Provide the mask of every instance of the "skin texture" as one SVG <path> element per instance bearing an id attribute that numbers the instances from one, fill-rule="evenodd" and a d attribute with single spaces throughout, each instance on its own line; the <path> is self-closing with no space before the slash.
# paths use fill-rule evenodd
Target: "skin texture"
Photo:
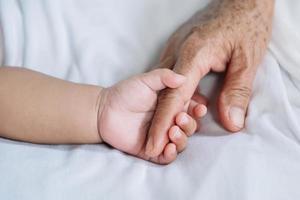
<path id="1" fill-rule="evenodd" d="M 176 113 L 189 103 L 201 79 L 207 74 L 212 71 L 217 72 L 226 72 L 226 75 L 218 102 L 219 119 L 224 128 L 232 132 L 236 132 L 240 130 L 244 127 L 244 120 L 251 95 L 252 86 L 258 66 L 262 59 L 266 51 L 271 34 L 274 0 L 217 0 L 209 4 L 206 9 L 197 13 L 185 23 L 171 36 L 161 57 L 161 62 L 167 60 L 172 63 L 173 69 L 176 72 L 187 76 L 187 81 L 181 87 L 174 89 L 165 89 L 160 93 L 157 108 L 150 129 L 146 149 L 147 156 L 154 157 L 161 153 L 164 147 L 168 142 L 168 138 L 165 133 L 174 123 L 174 117 Z"/>

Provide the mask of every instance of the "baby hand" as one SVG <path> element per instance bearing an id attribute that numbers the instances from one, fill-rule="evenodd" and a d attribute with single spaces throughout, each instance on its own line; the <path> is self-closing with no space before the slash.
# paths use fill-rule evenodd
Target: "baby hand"
<path id="1" fill-rule="evenodd" d="M 158 92 L 163 89 L 167 88 L 179 88 L 185 81 L 185 77 L 167 69 L 159 69 L 145 73 L 120 82 L 112 87 L 102 90 L 100 107 L 98 116 L 99 134 L 103 141 L 117 149 L 140 158 L 161 164 L 167 164 L 173 161 L 176 157 L 178 153 L 182 151 L 186 147 L 187 137 L 192 135 L 197 130 L 197 124 L 195 119 L 185 112 L 178 113 L 174 121 L 175 125 L 170 128 L 166 134 L 169 138 L 170 142 L 164 147 L 164 151 L 158 156 L 153 158 L 147 157 L 145 153 L 145 148 L 147 135 L 153 116 L 156 111 Z M 203 106 L 204 111 L 207 108 Z"/>

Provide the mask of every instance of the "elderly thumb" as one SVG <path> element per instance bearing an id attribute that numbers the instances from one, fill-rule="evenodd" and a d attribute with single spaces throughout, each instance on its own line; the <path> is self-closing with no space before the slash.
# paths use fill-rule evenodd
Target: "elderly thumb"
<path id="1" fill-rule="evenodd" d="M 255 77 L 256 71 L 256 66 L 250 66 L 249 62 L 247 62 L 246 56 L 240 52 L 234 52 L 228 68 L 223 87 L 218 101 L 219 115 L 220 120 L 223 126 L 228 130 L 232 132 L 236 132 L 241 130 L 244 127 L 246 114 L 252 91 L 252 85 Z"/>

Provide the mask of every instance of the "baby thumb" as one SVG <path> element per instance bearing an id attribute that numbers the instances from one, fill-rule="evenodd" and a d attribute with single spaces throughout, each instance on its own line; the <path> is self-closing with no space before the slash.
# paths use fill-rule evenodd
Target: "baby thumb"
<path id="1" fill-rule="evenodd" d="M 185 76 L 178 74 L 173 71 L 169 69 L 157 69 L 150 72 L 142 74 L 141 76 L 141 80 L 149 87 L 153 90 L 155 91 L 159 91 L 168 87 L 169 88 L 177 88 L 179 87 L 185 82 L 186 78 Z"/>

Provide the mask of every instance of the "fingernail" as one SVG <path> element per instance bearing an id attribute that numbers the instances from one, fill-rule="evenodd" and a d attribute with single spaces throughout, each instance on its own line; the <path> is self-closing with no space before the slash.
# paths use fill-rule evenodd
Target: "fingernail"
<path id="1" fill-rule="evenodd" d="M 201 117 L 202 117 L 206 115 L 207 113 L 207 107 L 205 105 L 201 104 L 199 105 L 201 112 L 200 118 Z"/>
<path id="2" fill-rule="evenodd" d="M 175 129 L 174 132 L 174 137 L 176 138 L 180 138 L 181 136 L 181 135 L 180 131 L 178 127 L 175 127 L 177 128 L 173 128 Z"/>
<path id="3" fill-rule="evenodd" d="M 184 115 L 182 116 L 180 121 L 182 125 L 183 125 L 188 123 L 188 119 L 186 115 Z"/>
<path id="4" fill-rule="evenodd" d="M 244 126 L 245 111 L 242 109 L 238 107 L 234 106 L 235 107 L 231 107 L 229 113 L 230 120 L 232 121 L 235 126 L 239 128 L 243 128 Z"/>

